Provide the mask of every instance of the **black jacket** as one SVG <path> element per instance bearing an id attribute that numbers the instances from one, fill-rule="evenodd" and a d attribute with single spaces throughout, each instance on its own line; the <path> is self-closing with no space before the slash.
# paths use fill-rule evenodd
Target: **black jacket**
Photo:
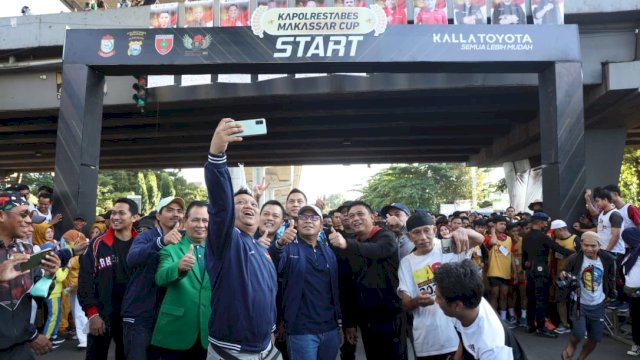
<path id="1" fill-rule="evenodd" d="M 397 293 L 397 289 L 399 285 L 398 272 L 399 267 L 398 248 L 394 233 L 376 226 L 366 240 L 347 239 L 347 248 L 341 252 L 347 257 L 351 267 L 357 300 L 358 307 L 356 316 L 359 322 L 368 322 L 372 323 L 388 321 L 398 314 L 402 313 L 401 300 Z"/>
<path id="2" fill-rule="evenodd" d="M 616 298 L 617 295 L 616 290 L 616 268 L 615 257 L 608 252 L 600 250 L 597 255 L 600 259 L 604 267 L 603 282 L 604 287 L 603 289 L 605 296 L 612 298 Z M 563 270 L 572 274 L 579 279 L 584 259 L 584 253 L 580 250 L 568 258 Z"/>
<path id="3" fill-rule="evenodd" d="M 104 234 L 92 240 L 89 246 L 85 252 L 80 258 L 80 268 L 78 284 L 78 300 L 88 319 L 98 313 L 108 327 L 111 323 L 112 316 L 120 317 L 120 314 L 113 314 L 112 293 L 115 275 L 115 265 L 116 258 L 113 246 L 115 237 L 113 228 L 110 227 Z M 133 241 L 137 235 L 136 231 L 132 228 Z M 121 259 L 123 262 L 127 259 Z"/>
<path id="4" fill-rule="evenodd" d="M 522 250 L 523 254 L 522 259 L 523 266 L 528 275 L 537 276 L 549 276 L 548 265 L 548 261 L 549 251 L 552 250 L 566 256 L 573 254 L 573 252 L 561 246 L 541 231 L 539 230 L 531 230 L 523 239 Z"/>

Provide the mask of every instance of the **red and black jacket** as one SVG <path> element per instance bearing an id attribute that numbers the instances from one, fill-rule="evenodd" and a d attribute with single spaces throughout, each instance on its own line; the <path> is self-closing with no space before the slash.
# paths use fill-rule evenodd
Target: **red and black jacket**
<path id="1" fill-rule="evenodd" d="M 113 316 L 119 317 L 121 314 L 113 314 L 112 293 L 117 258 L 114 251 L 113 246 L 115 236 L 113 228 L 110 227 L 104 234 L 92 240 L 89 246 L 85 252 L 80 258 L 80 268 L 78 284 L 78 300 L 88 319 L 98 313 L 108 326 L 110 325 Z M 132 242 L 137 235 L 135 229 L 132 229 Z M 126 261 L 126 259 L 121 259 L 121 261 Z"/>

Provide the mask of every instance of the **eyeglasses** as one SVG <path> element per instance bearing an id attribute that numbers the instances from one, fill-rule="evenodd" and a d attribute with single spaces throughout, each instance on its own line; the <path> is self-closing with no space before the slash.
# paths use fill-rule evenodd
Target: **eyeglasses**
<path id="1" fill-rule="evenodd" d="M 7 212 L 19 215 L 22 218 L 27 218 L 30 214 L 28 209 L 21 212 L 7 211 Z"/>
<path id="2" fill-rule="evenodd" d="M 298 219 L 302 221 L 310 220 L 315 221 L 321 220 L 319 215 L 300 215 L 302 214 L 298 215 Z"/>

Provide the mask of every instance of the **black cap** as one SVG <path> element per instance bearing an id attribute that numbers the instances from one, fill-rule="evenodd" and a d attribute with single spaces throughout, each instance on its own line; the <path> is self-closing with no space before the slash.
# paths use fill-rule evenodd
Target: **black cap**
<path id="1" fill-rule="evenodd" d="M 427 225 L 432 225 L 434 224 L 432 216 L 426 212 L 416 212 L 407 219 L 406 226 L 408 232 L 416 228 Z"/>

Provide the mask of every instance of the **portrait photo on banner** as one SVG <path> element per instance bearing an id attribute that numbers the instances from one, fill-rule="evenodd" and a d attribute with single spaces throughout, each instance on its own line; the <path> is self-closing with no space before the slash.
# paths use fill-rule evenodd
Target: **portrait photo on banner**
<path id="1" fill-rule="evenodd" d="M 414 0 L 414 24 L 440 25 L 444 25 L 448 24 L 447 7 L 447 0 Z"/>
<path id="2" fill-rule="evenodd" d="M 486 24 L 487 20 L 486 9 L 486 0 L 453 0 L 454 18 L 454 24 L 464 24 L 468 25 L 481 24 Z"/>
<path id="3" fill-rule="evenodd" d="M 367 5 L 365 0 L 334 0 L 333 6 L 336 7 L 366 7 Z"/>
<path id="4" fill-rule="evenodd" d="M 406 0 L 375 0 L 375 3 L 383 8 L 387 18 L 387 22 L 389 25 L 404 24 L 408 24 L 407 17 L 407 5 Z"/>
<path id="5" fill-rule="evenodd" d="M 527 24 L 524 6 L 525 0 L 492 0 L 491 21 L 492 24 L 500 25 L 521 24 Z"/>
<path id="6" fill-rule="evenodd" d="M 287 8 L 288 6 L 288 1 L 286 0 L 258 0 L 257 2 L 257 6 L 266 6 L 270 9 L 277 8 Z"/>
<path id="7" fill-rule="evenodd" d="M 178 3 L 169 3 L 165 4 L 157 4 L 151 5 L 150 10 L 150 28 L 176 28 L 178 21 Z"/>
<path id="8" fill-rule="evenodd" d="M 220 26 L 223 27 L 248 26 L 249 18 L 249 0 L 220 0 L 220 9 L 219 13 L 220 19 Z"/>
<path id="9" fill-rule="evenodd" d="M 206 0 L 202 1 L 193 1 L 184 3 L 184 12 L 185 10 L 184 25 L 185 28 L 204 27 L 213 27 L 214 21 L 214 4 L 213 0 Z"/>
<path id="10" fill-rule="evenodd" d="M 531 7 L 533 20 L 534 24 L 564 24 L 564 0 L 531 0 Z"/>

